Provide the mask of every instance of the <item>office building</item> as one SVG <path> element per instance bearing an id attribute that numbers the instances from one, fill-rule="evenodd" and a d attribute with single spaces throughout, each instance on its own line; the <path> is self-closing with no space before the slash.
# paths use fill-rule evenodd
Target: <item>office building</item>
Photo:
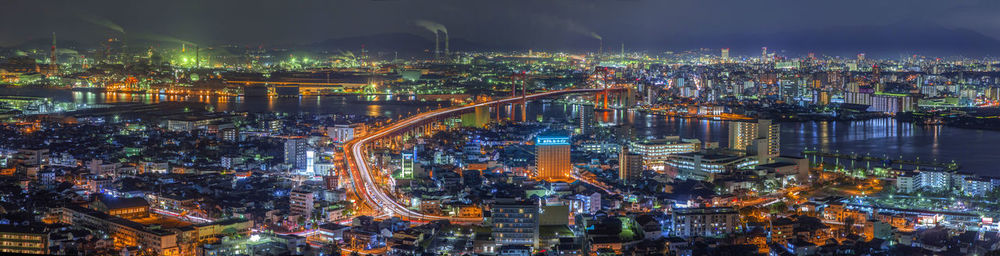
<path id="1" fill-rule="evenodd" d="M 572 170 L 572 165 L 570 161 L 570 139 L 568 135 L 558 134 L 552 135 L 539 135 L 536 140 L 536 153 L 537 179 L 551 181 L 563 181 L 572 180 L 570 173 Z"/>
<path id="2" fill-rule="evenodd" d="M 306 143 L 305 139 L 301 138 L 287 138 L 284 144 L 284 163 L 290 165 L 294 169 L 303 169 L 307 167 Z"/>
<path id="3" fill-rule="evenodd" d="M 722 48 L 721 51 L 721 57 L 723 60 L 727 60 L 729 59 L 730 49 L 728 48 Z"/>

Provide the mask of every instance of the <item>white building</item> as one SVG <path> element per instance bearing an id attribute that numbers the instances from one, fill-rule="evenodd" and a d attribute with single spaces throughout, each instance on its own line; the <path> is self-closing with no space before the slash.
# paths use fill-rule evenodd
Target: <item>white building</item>
<path id="1" fill-rule="evenodd" d="M 963 180 L 962 186 L 962 190 L 966 195 L 975 197 L 984 196 L 988 193 L 992 191 L 994 187 L 990 179 L 985 178 L 973 177 L 968 177 Z"/>
<path id="2" fill-rule="evenodd" d="M 920 178 L 917 173 L 913 172 L 906 172 L 896 177 L 896 190 L 901 193 L 912 193 L 917 191 L 920 187 Z"/>
<path id="3" fill-rule="evenodd" d="M 339 143 L 343 143 L 349 141 L 357 136 L 364 136 L 366 133 L 366 126 L 362 123 L 355 123 L 351 124 L 337 124 L 332 127 L 327 127 L 327 134 L 334 142 Z"/>
<path id="4" fill-rule="evenodd" d="M 933 190 L 940 190 L 947 189 L 951 187 L 951 173 L 942 171 L 920 171 L 918 175 L 920 179 L 920 188 L 924 189 Z"/>
<path id="5" fill-rule="evenodd" d="M 635 141 L 629 143 L 629 152 L 641 155 L 643 165 L 648 169 L 659 171 L 664 170 L 667 161 L 672 155 L 696 152 L 701 149 L 701 141 L 697 139 L 681 139 L 677 136 L 670 136 L 662 139 Z"/>

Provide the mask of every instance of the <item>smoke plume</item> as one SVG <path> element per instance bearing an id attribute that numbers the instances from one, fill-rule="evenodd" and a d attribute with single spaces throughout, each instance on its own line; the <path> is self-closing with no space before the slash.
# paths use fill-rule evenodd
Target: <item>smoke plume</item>
<path id="1" fill-rule="evenodd" d="M 82 14 L 77 15 L 83 20 L 93 24 L 107 28 L 116 31 L 120 33 L 125 34 L 124 29 L 119 25 L 105 18 L 93 15 Z"/>
<path id="2" fill-rule="evenodd" d="M 591 32 L 590 35 L 592 37 L 599 40 L 603 40 L 602 36 L 599 35 L 595 32 Z"/>
<path id="3" fill-rule="evenodd" d="M 535 15 L 535 23 L 541 25 L 550 27 L 554 29 L 563 30 L 578 34 L 585 36 L 591 37 L 598 40 L 603 40 L 602 36 L 601 36 L 592 30 L 572 20 L 557 17 L 549 15 Z"/>
<path id="4" fill-rule="evenodd" d="M 414 23 L 419 26 L 424 28 L 436 34 L 440 33 L 438 32 L 448 33 L 447 29 L 444 25 L 434 22 L 426 20 L 418 20 Z"/>
<path id="5" fill-rule="evenodd" d="M 192 45 L 197 46 L 198 44 L 188 41 L 180 39 L 175 37 L 164 35 L 145 33 L 139 33 L 135 34 L 132 34 L 133 37 L 141 39 L 164 42 L 182 44 Z"/>

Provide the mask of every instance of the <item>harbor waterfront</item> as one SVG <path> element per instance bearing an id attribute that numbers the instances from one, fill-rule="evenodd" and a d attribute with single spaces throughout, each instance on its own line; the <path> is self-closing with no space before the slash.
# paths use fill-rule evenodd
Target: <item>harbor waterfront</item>
<path id="1" fill-rule="evenodd" d="M 1000 1 L 824 1 L 456 0 L 280 1 L 211 0 L 57 1 L 5 1 L 0 9 L 0 77 L 0 255 L 251 256 L 608 256 L 612 255 L 687 256 L 901 256 L 1000 255 L 1000 109 Z"/>
<path id="2" fill-rule="evenodd" d="M 961 170 L 984 176 L 1000 176 L 1000 169 L 995 168 L 990 152 L 1000 143 L 1000 131 L 961 128 L 938 125 L 925 125 L 897 121 L 891 117 L 857 121 L 810 121 L 782 123 L 781 136 L 782 153 L 795 155 L 805 150 L 816 150 L 824 152 L 867 155 L 884 158 L 948 162 L 955 161 L 961 166 Z M 50 89 L 0 88 L 0 95 L 50 97 L 54 100 L 87 104 L 97 104 L 131 102 L 150 103 L 173 101 L 202 102 L 213 106 L 216 111 L 247 112 L 307 112 L 320 114 L 339 113 L 378 116 L 394 116 L 412 114 L 414 103 L 424 109 L 430 109 L 452 105 L 446 101 L 416 101 L 412 99 L 396 102 L 391 97 L 339 96 L 302 96 L 290 98 L 267 97 L 263 98 L 250 98 L 231 96 L 193 96 L 92 92 Z M 679 136 L 683 138 L 695 138 L 727 146 L 728 121 L 663 116 L 634 111 L 615 110 L 607 113 L 595 113 L 596 117 L 616 124 L 627 124 L 635 130 L 636 136 L 657 138 L 667 136 Z M 543 119 L 555 118 L 565 120 L 578 117 L 580 111 L 593 111 L 593 105 L 572 105 L 565 103 L 531 101 L 527 108 L 529 118 L 542 114 Z"/>

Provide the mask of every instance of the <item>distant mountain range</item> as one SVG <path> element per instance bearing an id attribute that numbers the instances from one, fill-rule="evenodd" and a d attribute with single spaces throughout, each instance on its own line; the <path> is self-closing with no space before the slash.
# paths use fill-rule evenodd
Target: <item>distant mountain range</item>
<path id="1" fill-rule="evenodd" d="M 929 25 L 925 26 L 898 25 L 855 27 L 842 27 L 819 29 L 777 34 L 755 35 L 746 35 L 735 37 L 680 40 L 682 47 L 692 48 L 703 47 L 721 48 L 730 47 L 738 54 L 756 56 L 760 54 L 760 47 L 765 46 L 772 50 L 783 50 L 793 55 L 812 52 L 835 56 L 853 56 L 862 52 L 871 57 L 898 57 L 902 55 L 916 54 L 934 56 L 1000 56 L 1000 42 L 996 39 L 971 30 L 959 29 L 952 29 Z"/>
<path id="2" fill-rule="evenodd" d="M 338 50 L 358 52 L 363 46 L 370 52 L 398 52 L 401 56 L 428 55 L 432 55 L 435 47 L 435 42 L 433 37 L 425 37 L 413 34 L 405 33 L 389 33 L 385 34 L 379 34 L 331 39 L 306 45 L 307 48 L 332 51 Z M 449 49 L 454 52 L 459 51 L 502 51 L 516 49 L 508 46 L 498 45 L 471 41 L 461 38 L 451 37 L 449 44 Z M 444 51 L 443 35 L 440 44 L 440 51 Z"/>
<path id="3" fill-rule="evenodd" d="M 799 56 L 812 52 L 821 55 L 852 57 L 862 52 L 871 57 L 886 57 L 893 58 L 913 54 L 932 56 L 1000 56 L 1000 40 L 970 30 L 945 28 L 940 26 L 915 23 L 898 23 L 890 25 L 823 28 L 780 33 L 709 36 L 664 35 L 660 33 L 648 33 L 651 36 L 624 41 L 626 51 L 645 51 L 652 53 L 709 48 L 715 51 L 720 48 L 731 48 L 731 55 L 759 56 L 762 46 L 768 47 L 770 52 L 778 51 L 782 55 Z M 385 33 L 378 34 L 337 38 L 301 45 L 284 47 L 307 50 L 346 51 L 359 52 L 363 44 L 371 53 L 397 53 L 402 57 L 407 56 L 416 57 L 433 55 L 434 38 L 429 35 L 419 35 L 407 33 Z M 538 50 L 562 50 L 578 52 L 596 52 L 600 43 L 597 39 L 583 35 L 538 39 L 538 43 L 529 47 L 507 43 L 472 41 L 453 35 L 450 42 L 450 51 L 481 51 Z M 47 49 L 52 42 L 48 37 L 30 40 L 11 48 L 26 49 Z M 85 43 L 69 40 L 59 40 L 59 48 L 79 49 L 99 47 L 100 42 Z M 604 42 L 604 51 L 619 53 L 623 41 L 618 37 L 608 35 Z M 128 43 L 130 47 L 139 47 L 168 45 L 172 48 L 174 44 L 143 40 L 134 40 Z"/>

